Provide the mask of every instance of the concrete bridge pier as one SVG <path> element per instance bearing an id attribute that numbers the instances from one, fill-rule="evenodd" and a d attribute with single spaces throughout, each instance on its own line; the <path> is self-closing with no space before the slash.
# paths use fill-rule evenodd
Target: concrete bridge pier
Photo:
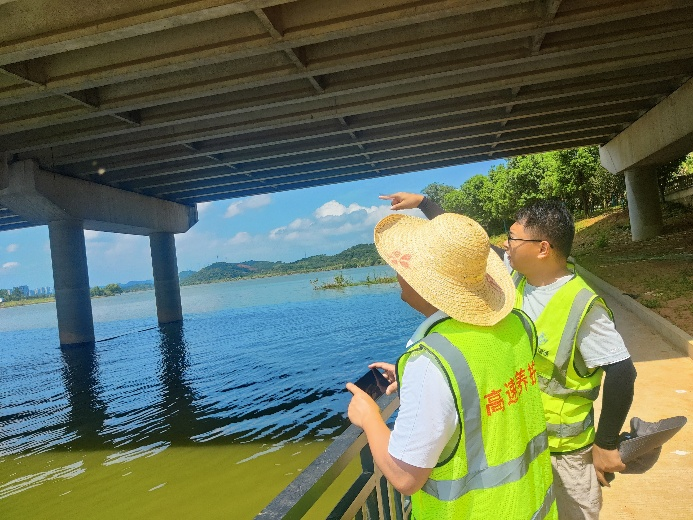
<path id="1" fill-rule="evenodd" d="M 632 239 L 636 241 L 644 240 L 659 235 L 663 231 L 661 206 L 656 171 L 657 167 L 683 156 L 693 150 L 693 79 L 690 79 L 677 90 L 658 104 L 600 148 L 600 157 L 602 166 L 612 173 L 625 175 Z"/>
<path id="2" fill-rule="evenodd" d="M 663 223 L 656 167 L 631 168 L 624 171 L 627 194 L 628 206 L 632 240 L 637 241 L 645 240 L 659 235 L 663 228 Z"/>
<path id="3" fill-rule="evenodd" d="M 195 207 L 133 193 L 81 179 L 61 175 L 43 170 L 32 159 L 7 164 L 0 157 L 0 203 L 33 225 L 48 225 L 49 231 L 60 343 L 63 346 L 95 343 L 84 233 L 85 229 L 98 231 L 149 236 L 150 240 L 157 306 L 158 319 L 161 324 L 182 320 L 182 314 L 174 237 L 174 233 L 184 233 L 197 222 L 197 212 Z"/>
<path id="4" fill-rule="evenodd" d="M 48 223 L 54 285 L 59 333 L 59 339 L 61 346 L 84 344 L 93 344 L 95 340 L 91 303 L 85 240 L 81 221 L 73 220 L 56 220 Z"/>
<path id="5" fill-rule="evenodd" d="M 163 324 L 177 322 L 183 319 L 174 234 L 172 233 L 158 232 L 149 235 L 157 311 L 158 323 Z"/>

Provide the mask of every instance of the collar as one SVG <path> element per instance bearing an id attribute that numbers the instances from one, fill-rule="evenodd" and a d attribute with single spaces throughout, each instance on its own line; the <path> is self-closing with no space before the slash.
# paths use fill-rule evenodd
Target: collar
<path id="1" fill-rule="evenodd" d="M 444 311 L 439 310 L 424 320 L 417 328 L 412 336 L 407 343 L 406 348 L 408 348 L 415 343 L 421 340 L 424 336 L 430 327 L 440 320 L 445 319 L 449 317 Z"/>

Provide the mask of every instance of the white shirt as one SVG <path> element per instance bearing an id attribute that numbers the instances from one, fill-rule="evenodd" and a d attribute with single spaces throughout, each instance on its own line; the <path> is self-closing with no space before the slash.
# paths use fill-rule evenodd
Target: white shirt
<path id="1" fill-rule="evenodd" d="M 615 328 L 614 322 L 610 319 L 605 308 L 599 304 L 593 306 L 585 317 L 578 331 L 576 343 L 585 365 L 590 369 L 622 361 L 630 357 L 622 338 Z M 570 274 L 565 276 L 546 286 L 536 287 L 526 283 L 523 292 L 523 304 L 522 309 L 535 322 L 550 300 L 564 284 L 571 280 L 574 275 Z M 513 271 L 505 254 L 504 261 L 508 270 Z M 538 331 L 540 348 L 542 343 L 541 331 Z M 578 365 L 582 364 L 577 358 Z"/>
<path id="2" fill-rule="evenodd" d="M 458 423 L 458 417 L 452 393 L 442 373 L 437 366 L 427 355 L 413 354 L 405 366 L 402 380 L 405 384 L 399 389 L 400 407 L 393 431 L 389 440 L 388 452 L 394 458 L 420 468 L 434 468 L 441 454 L 452 438 Z M 426 331 L 437 321 L 449 317 L 443 311 L 437 311 L 419 326 L 408 343 L 407 347 L 421 340 Z"/>

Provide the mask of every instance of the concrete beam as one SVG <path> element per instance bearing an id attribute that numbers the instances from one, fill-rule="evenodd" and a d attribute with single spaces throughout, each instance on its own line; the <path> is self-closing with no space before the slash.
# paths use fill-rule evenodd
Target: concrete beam
<path id="1" fill-rule="evenodd" d="M 197 211 L 194 207 L 133 193 L 88 181 L 47 172 L 40 169 L 35 161 L 27 160 L 14 163 L 0 171 L 0 205 L 5 206 L 28 221 L 38 225 L 61 220 L 76 220 L 82 222 L 84 229 L 140 235 L 149 235 L 156 232 L 175 233 L 184 233 L 197 222 Z"/>
<path id="2" fill-rule="evenodd" d="M 601 164 L 613 174 L 641 167 L 662 164 L 683 156 L 693 150 L 693 79 L 690 79 L 669 96 L 606 144 L 600 148 Z"/>

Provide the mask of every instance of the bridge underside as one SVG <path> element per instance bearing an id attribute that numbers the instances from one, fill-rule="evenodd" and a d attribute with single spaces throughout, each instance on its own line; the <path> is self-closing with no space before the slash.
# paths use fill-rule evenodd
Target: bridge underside
<path id="1" fill-rule="evenodd" d="M 0 147 L 9 163 L 34 158 L 43 170 L 187 205 L 202 202 L 348 181 L 576 146 L 606 143 L 680 87 L 693 75 L 693 2 L 641 0 L 485 0 L 473 1 L 400 0 L 332 2 L 320 0 L 189 0 L 61 1 L 59 6 L 39 0 L 0 0 Z M 7 208 L 0 208 L 0 231 L 36 224 Z"/>
<path id="2" fill-rule="evenodd" d="M 693 146 L 693 0 L 349 0 L 121 0 L 113 3 L 88 0 L 0 0 L 0 231 L 48 224 L 61 345 L 94 344 L 84 229 L 149 235 L 159 323 L 182 320 L 174 234 L 184 232 L 196 222 L 195 203 L 329 184 L 592 144 L 602 145 L 602 161 L 612 172 L 625 174 L 634 240 L 648 238 L 661 232 L 661 211 L 656 188 L 656 166 Z"/>

